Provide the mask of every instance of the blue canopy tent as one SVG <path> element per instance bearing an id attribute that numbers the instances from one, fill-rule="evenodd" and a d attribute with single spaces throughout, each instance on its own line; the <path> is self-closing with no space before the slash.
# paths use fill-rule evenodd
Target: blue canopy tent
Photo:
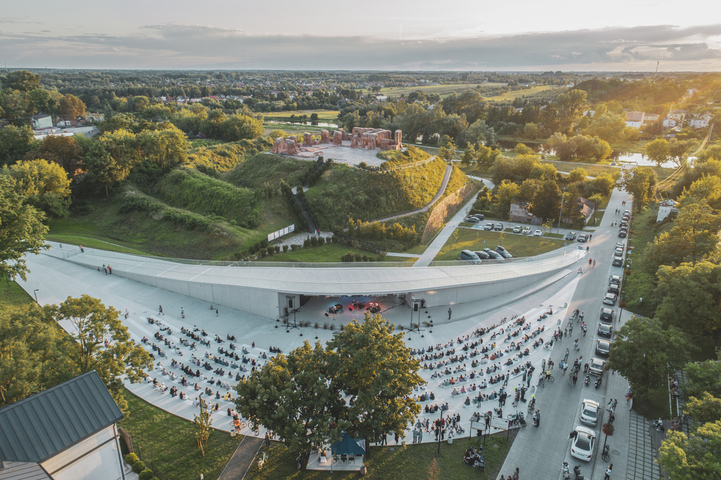
<path id="1" fill-rule="evenodd" d="M 353 439 L 348 433 L 344 432 L 341 441 L 335 443 L 331 445 L 331 451 L 333 455 L 346 455 L 365 456 L 365 450 L 364 446 L 359 445 L 359 441 L 365 446 L 365 441 L 361 439 Z"/>

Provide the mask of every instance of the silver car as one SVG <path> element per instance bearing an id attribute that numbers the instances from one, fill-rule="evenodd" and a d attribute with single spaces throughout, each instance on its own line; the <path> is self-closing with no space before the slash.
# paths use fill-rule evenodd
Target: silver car
<path id="1" fill-rule="evenodd" d="M 614 293 L 607 293 L 603 299 L 603 303 L 609 305 L 615 305 L 616 300 L 618 296 Z"/>
<path id="2" fill-rule="evenodd" d="M 592 425 L 594 426 L 597 424 L 600 407 L 599 403 L 589 399 L 583 399 L 583 405 L 581 410 L 581 414 L 580 421 L 588 425 Z"/>

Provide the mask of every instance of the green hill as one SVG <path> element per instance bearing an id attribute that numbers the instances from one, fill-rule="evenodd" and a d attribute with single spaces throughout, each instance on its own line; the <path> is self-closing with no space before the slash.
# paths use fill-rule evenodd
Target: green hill
<path id="1" fill-rule="evenodd" d="M 306 173 L 314 167 L 316 162 L 312 160 L 301 160 L 290 157 L 264 153 L 260 153 L 241 163 L 235 168 L 224 175 L 223 180 L 240 187 L 251 188 L 261 188 L 267 184 L 274 188 L 278 188 L 282 180 L 289 185 L 294 186 L 300 185 Z"/>

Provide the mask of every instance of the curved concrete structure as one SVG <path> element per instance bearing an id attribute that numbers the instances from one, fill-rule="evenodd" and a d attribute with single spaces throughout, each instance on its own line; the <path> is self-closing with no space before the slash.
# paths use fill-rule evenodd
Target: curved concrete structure
<path id="1" fill-rule="evenodd" d="M 557 250 L 536 257 L 510 260 L 494 264 L 433 266 L 418 268 L 390 266 L 323 266 L 317 267 L 306 264 L 308 268 L 280 268 L 256 263 L 241 265 L 236 262 L 203 264 L 190 264 L 158 258 L 124 254 L 86 248 L 83 254 L 77 247 L 52 244 L 48 254 L 95 269 L 104 265 L 112 265 L 112 274 L 205 301 L 214 305 L 221 305 L 272 319 L 278 318 L 286 308 L 300 305 L 300 296 L 388 295 L 392 294 L 422 299 L 428 307 L 465 303 L 485 299 L 528 286 L 569 267 L 586 253 L 575 246 Z"/>

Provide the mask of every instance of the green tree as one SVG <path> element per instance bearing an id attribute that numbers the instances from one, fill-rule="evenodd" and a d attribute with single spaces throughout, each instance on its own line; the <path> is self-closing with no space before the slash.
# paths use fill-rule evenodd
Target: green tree
<path id="1" fill-rule="evenodd" d="M 8 73 L 2 80 L 3 87 L 12 90 L 18 90 L 24 92 L 29 92 L 35 89 L 39 88 L 40 76 L 26 70 L 18 70 Z"/>
<path id="2" fill-rule="evenodd" d="M 699 398 L 694 397 L 690 397 L 688 401 L 684 406 L 684 413 L 690 415 L 695 422 L 703 424 L 712 422 L 721 421 L 721 398 L 714 397 L 714 396 L 707 392 L 703 392 Z"/>
<path id="3" fill-rule="evenodd" d="M 634 199 L 634 206 L 638 212 L 652 199 L 657 181 L 655 172 L 649 167 L 637 167 L 631 170 L 625 170 L 621 181 L 624 188 L 627 192 L 631 193 Z"/>
<path id="4" fill-rule="evenodd" d="M 140 150 L 137 144 L 134 134 L 122 129 L 102 134 L 90 147 L 84 156 L 84 164 L 89 168 L 88 180 L 104 189 L 107 197 L 109 194 L 109 188 L 115 184 L 125 179 L 129 174 L 132 167 L 136 164 L 140 157 Z"/>
<path id="5" fill-rule="evenodd" d="M 236 388 L 238 395 L 236 402 L 238 412 L 257 426 L 261 425 L 277 434 L 281 440 L 291 451 L 302 455 L 304 469 L 307 462 L 311 447 L 339 439 L 342 427 L 338 420 L 344 418 L 343 411 L 345 406 L 340 389 L 340 379 L 329 367 L 329 354 L 318 341 L 313 349 L 307 341 L 301 346 L 286 355 L 281 354 L 271 359 L 261 368 L 251 373 L 249 377 L 240 381 Z"/>
<path id="6" fill-rule="evenodd" d="M 220 137 L 214 138 L 221 138 L 227 141 L 238 141 L 244 139 L 253 139 L 259 137 L 263 132 L 263 127 L 261 121 L 247 115 L 240 115 L 236 114 L 231 116 L 221 124 L 220 131 Z"/>
<path id="7" fill-rule="evenodd" d="M 562 194 L 560 189 L 556 182 L 550 181 L 545 181 L 541 183 L 541 188 L 537 193 L 533 201 L 531 210 L 534 215 L 547 221 L 552 219 L 556 219 L 560 211 Z"/>
<path id="8" fill-rule="evenodd" d="M 31 150 L 25 155 L 25 159 L 44 159 L 58 164 L 64 168 L 69 175 L 74 176 L 80 166 L 80 162 L 83 154 L 83 149 L 76 139 L 72 136 L 49 136 L 41 142 L 36 150 Z M 87 139 L 88 143 L 92 140 Z"/>
<path id="9" fill-rule="evenodd" d="M 658 167 L 668 161 L 670 153 L 669 144 L 667 140 L 663 139 L 656 139 L 646 144 L 644 148 L 644 152 L 647 157 L 651 160 L 657 163 Z"/>
<path id="10" fill-rule="evenodd" d="M 70 356 L 79 374 L 95 370 L 107 386 L 118 404 L 124 410 L 128 407 L 123 395 L 123 381 L 125 377 L 133 384 L 145 379 L 147 370 L 152 368 L 152 362 L 148 353 L 139 345 L 133 343 L 127 328 L 120 321 L 120 314 L 114 307 L 105 307 L 99 300 L 83 294 L 80 298 L 68 297 L 52 314 L 56 322 L 67 320 L 71 324 L 70 335 L 75 341 L 76 347 Z"/>
<path id="11" fill-rule="evenodd" d="M 70 181 L 67 176 L 67 172 L 58 164 L 41 159 L 20 161 L 9 168 L 3 167 L 3 173 L 7 173 L 15 179 L 15 187 L 21 195 L 25 197 L 27 203 L 51 216 L 60 217 L 65 216 L 69 205 L 70 187 Z"/>
<path id="12" fill-rule="evenodd" d="M 378 442 L 384 434 L 391 432 L 403 437 L 406 430 L 420 412 L 420 407 L 413 398 L 413 390 L 426 382 L 418 375 L 419 363 L 410 354 L 410 350 L 403 341 L 403 334 L 393 334 L 393 327 L 378 314 L 372 315 L 366 312 L 364 321 L 360 324 L 354 320 L 327 345 L 331 355 L 329 361 L 330 371 L 334 372 L 336 381 L 344 395 L 348 396 L 345 419 L 347 423 L 347 431 L 358 434 L 370 442 Z"/>
<path id="13" fill-rule="evenodd" d="M 507 215 L 510 210 L 510 206 L 513 201 L 520 196 L 520 188 L 516 183 L 510 182 L 507 180 L 503 180 L 501 184 L 496 187 L 496 196 L 500 209 L 502 215 Z"/>
<path id="14" fill-rule="evenodd" d="M 716 422 L 704 424 L 688 436 L 681 432 L 669 431 L 659 450 L 659 462 L 670 480 L 681 480 L 712 479 L 721 478 L 721 440 L 721 420 Z"/>
<path id="15" fill-rule="evenodd" d="M 194 422 L 196 429 L 195 436 L 197 444 L 202 456 L 205 457 L 205 454 L 207 446 L 207 442 L 209 438 L 213 421 L 212 421 L 210 412 L 205 405 L 205 401 L 201 401 L 199 406 L 200 410 L 199 414 L 194 416 Z"/>
<path id="16" fill-rule="evenodd" d="M 612 345 L 606 369 L 618 372 L 628 380 L 638 398 L 643 399 L 657 386 L 666 382 L 668 375 L 681 369 L 690 357 L 690 353 L 695 349 L 684 332 L 673 326 L 665 329 L 658 320 L 637 317 L 628 321 L 618 332 L 615 340 Z"/>
<path id="17" fill-rule="evenodd" d="M 587 93 L 582 90 L 574 89 L 564 93 L 560 94 L 553 102 L 557 110 L 560 127 L 562 132 L 569 132 L 574 124 L 579 120 L 586 106 Z"/>
<path id="18" fill-rule="evenodd" d="M 168 124 L 168 127 L 161 130 L 146 130 L 137 135 L 136 140 L 141 150 L 143 158 L 158 165 L 165 170 L 170 169 L 187 161 L 190 145 L 185 134 L 175 126 Z"/>
<path id="19" fill-rule="evenodd" d="M 673 137 L 669 142 L 669 156 L 674 159 L 677 165 L 680 166 L 685 165 L 687 153 L 691 146 L 691 140 L 679 140 Z"/>
<path id="20" fill-rule="evenodd" d="M 26 153 L 31 150 L 35 141 L 32 129 L 27 126 L 20 127 L 10 126 L 6 126 L 0 129 L 0 166 L 5 165 L 10 165 L 23 158 Z"/>
<path id="21" fill-rule="evenodd" d="M 150 106 L 150 102 L 147 96 L 136 96 L 132 98 L 133 110 L 136 112 L 141 112 Z"/>
<path id="22" fill-rule="evenodd" d="M 46 389 L 71 378 L 74 370 L 69 359 L 69 353 L 73 346 L 67 337 L 57 325 L 47 320 L 52 306 L 40 307 L 33 303 L 25 307 L 0 309 L 0 406 L 9 405 L 28 396 Z"/>
<path id="23" fill-rule="evenodd" d="M 25 202 L 26 198 L 17 192 L 14 179 L 8 175 L 0 175 L 0 278 L 13 278 L 17 275 L 25 281 L 28 268 L 23 257 L 29 253 L 37 254 L 43 249 L 47 249 L 42 236 L 47 233 L 48 229 L 42 222 L 44 218 L 44 214 Z"/>
<path id="24" fill-rule="evenodd" d="M 469 145 L 465 150 L 461 158 L 462 164 L 467 166 L 471 164 L 471 163 L 475 157 L 476 153 L 475 148 L 473 144 L 469 144 Z"/>
<path id="25" fill-rule="evenodd" d="M 721 360 L 706 360 L 701 362 L 691 362 L 685 365 L 683 370 L 686 380 L 683 390 L 684 394 L 688 397 L 694 396 L 698 397 L 702 396 L 705 391 L 716 397 L 721 397 Z M 717 353 L 721 357 L 721 350 Z"/>

